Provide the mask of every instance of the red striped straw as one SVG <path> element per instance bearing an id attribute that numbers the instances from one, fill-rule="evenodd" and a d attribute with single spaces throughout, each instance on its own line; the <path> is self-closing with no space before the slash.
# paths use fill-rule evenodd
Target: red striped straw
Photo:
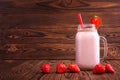
<path id="1" fill-rule="evenodd" d="M 84 25 L 82 19 L 81 14 L 78 14 L 78 19 L 81 26 L 80 26 L 83 31 L 84 29 Z"/>

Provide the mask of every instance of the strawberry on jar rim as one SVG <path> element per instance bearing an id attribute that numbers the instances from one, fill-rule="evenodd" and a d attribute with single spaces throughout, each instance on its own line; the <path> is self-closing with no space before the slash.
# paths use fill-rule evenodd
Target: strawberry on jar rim
<path id="1" fill-rule="evenodd" d="M 95 16 L 91 18 L 90 22 L 91 22 L 93 25 L 94 23 L 97 30 L 100 26 L 102 22 L 102 20 L 99 16 Z"/>

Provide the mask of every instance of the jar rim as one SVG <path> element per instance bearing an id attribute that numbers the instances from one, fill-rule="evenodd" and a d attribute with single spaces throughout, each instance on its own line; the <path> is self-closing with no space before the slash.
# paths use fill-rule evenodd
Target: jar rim
<path id="1" fill-rule="evenodd" d="M 84 29 L 80 26 L 82 25 L 78 25 L 78 31 L 87 31 L 85 30 L 89 31 L 93 30 L 91 31 L 96 30 L 95 25 L 96 24 L 84 24 Z"/>

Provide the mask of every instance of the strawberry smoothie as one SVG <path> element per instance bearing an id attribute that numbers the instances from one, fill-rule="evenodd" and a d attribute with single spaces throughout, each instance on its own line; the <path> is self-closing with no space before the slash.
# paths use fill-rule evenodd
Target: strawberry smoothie
<path id="1" fill-rule="evenodd" d="M 76 63 L 80 68 L 87 69 L 93 69 L 96 64 L 100 63 L 100 37 L 97 32 L 97 30 L 96 30 L 94 25 L 92 24 L 86 24 L 84 30 L 80 29 L 80 26 L 78 26 L 78 31 L 75 38 L 76 55 Z"/>

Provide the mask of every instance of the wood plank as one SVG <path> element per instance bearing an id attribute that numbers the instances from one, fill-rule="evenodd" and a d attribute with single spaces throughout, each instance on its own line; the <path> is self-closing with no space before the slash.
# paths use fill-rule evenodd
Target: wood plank
<path id="1" fill-rule="evenodd" d="M 0 57 L 2 59 L 75 59 L 75 45 L 71 44 L 49 44 L 45 43 L 47 44 L 12 44 L 2 45 L 2 47 L 0 47 L 1 52 Z M 119 49 L 119 45 L 115 44 L 108 44 L 108 57 L 106 58 L 111 59 L 120 59 L 120 53 L 119 55 L 120 50 Z M 103 54 L 103 47 L 101 47 L 101 54 Z M 52 57 L 49 57 L 50 56 Z"/>
<path id="2" fill-rule="evenodd" d="M 75 52 L 74 48 L 75 50 L 74 40 L 75 42 L 74 37 L 75 39 L 76 30 L 72 28 L 66 28 L 67 30 L 67 32 L 64 32 L 64 30 L 60 28 L 60 29 L 53 28 L 51 29 L 43 28 L 42 30 L 42 27 L 40 32 L 38 29 L 31 30 L 33 29 L 12 29 L 0 31 L 1 35 L 1 38 L 5 38 L 2 41 L 0 49 L 0 52 L 3 54 L 0 54 L 2 57 L 3 59 L 5 55 L 6 56 L 11 56 L 12 59 L 14 59 L 13 57 L 17 58 L 18 60 L 17 56 L 20 58 L 20 54 L 22 58 L 23 59 L 27 57 L 27 59 L 34 58 L 38 58 L 34 56 L 40 55 L 39 56 L 39 58 L 40 58 L 44 56 L 43 53 L 45 53 L 45 52 L 49 54 L 50 53 L 54 55 L 55 53 L 72 54 L 73 56 Z M 112 56 L 116 57 L 116 55 L 119 59 L 119 51 L 120 53 L 119 46 L 119 28 L 114 30 L 113 29 L 115 28 L 101 28 L 99 31 L 100 35 L 105 36 L 107 38 L 108 42 L 108 46 L 109 50 L 107 55 L 112 57 Z M 12 53 L 10 52 L 14 53 L 18 52 L 16 53 L 19 55 L 17 55 L 11 54 Z M 21 54 L 23 54 L 24 52 L 24 58 Z M 7 55 L 3 53 L 7 53 L 9 55 Z M 22 38 L 26 38 L 24 39 L 22 41 Z M 45 59 L 49 58 L 46 56 L 47 58 L 43 58 Z M 36 55 L 34 54 L 32 53 L 36 53 Z M 65 56 L 64 60 L 66 58 Z M 55 54 L 57 55 L 59 54 Z M 8 57 L 7 59 L 9 59 Z M 70 33 L 72 34 L 69 34 Z M 114 40 L 116 41 L 113 41 Z M 103 53 L 103 50 L 102 51 Z M 33 57 L 30 57 L 31 56 Z M 73 57 L 72 58 L 73 60 Z"/>
<path id="3" fill-rule="evenodd" d="M 7 71 L 2 71 L 0 77 L 1 75 L 1 80 L 8 80 L 6 79 L 13 80 L 17 80 L 15 79 L 20 80 L 22 79 L 23 80 L 28 80 L 32 78 L 34 76 L 39 72 L 40 72 L 40 64 L 44 63 L 43 62 L 36 60 L 32 61 L 34 60 L 27 60 L 29 61 L 25 61 L 21 64 L 12 68 L 11 70 Z M 6 65 L 8 64 L 4 65 L 4 66 L 8 66 Z M 18 61 L 19 63 L 19 60 Z"/>
<path id="4" fill-rule="evenodd" d="M 94 0 L 86 1 L 70 0 L 71 1 L 63 0 L 56 1 L 52 0 L 44 0 L 38 1 L 40 0 L 33 0 L 35 1 L 30 0 L 29 2 L 25 1 L 22 2 L 18 0 L 14 1 L 15 0 L 1 0 L 1 4 L 2 4 L 0 8 L 11 8 L 9 9 L 13 8 L 11 9 L 18 8 L 31 8 L 35 9 L 35 8 L 39 9 L 39 8 L 43 9 L 47 9 L 47 11 L 51 10 L 52 9 L 56 10 L 56 11 L 60 9 L 61 10 L 78 10 L 78 8 L 81 12 L 81 10 L 83 11 L 87 10 L 88 11 L 108 11 L 112 10 L 115 11 L 119 9 L 119 0 L 115 0 L 114 2 L 114 4 L 112 0 L 106 1 L 105 0 L 99 1 Z"/>
<path id="5" fill-rule="evenodd" d="M 112 79 L 116 80 L 119 80 L 120 78 L 117 74 L 111 74 L 107 73 L 100 75 L 94 75 L 91 73 L 89 73 L 89 74 L 91 78 L 90 80 L 102 80 L 100 79 L 105 80 L 114 80 Z M 120 74 L 119 73 L 119 75 L 120 75 Z"/>
<path id="6" fill-rule="evenodd" d="M 67 26 L 63 25 L 64 26 L 59 27 L 61 26 L 53 26 L 47 27 L 43 26 L 45 27 L 38 29 L 7 29 L 3 30 L 1 29 L 0 31 L 1 37 L 5 37 L 7 39 L 11 38 L 16 39 L 22 37 L 38 37 L 53 38 L 60 38 L 58 37 L 62 38 L 67 36 L 71 36 L 69 35 L 73 36 L 72 39 L 74 39 L 75 35 L 77 32 L 77 25 L 71 26 L 68 28 Z M 107 37 L 120 37 L 119 33 L 120 34 L 119 30 L 120 32 L 120 30 L 119 26 L 118 28 L 112 28 L 108 27 L 110 28 L 106 28 L 102 27 L 104 28 L 101 27 L 98 32 L 100 35 L 103 35 Z M 64 27 L 65 29 L 65 30 L 62 28 L 60 27 Z M 51 27 L 53 28 L 50 28 Z M 69 34 L 70 33 L 72 34 Z"/>
<path id="7" fill-rule="evenodd" d="M 73 44 L 65 44 L 67 45 L 61 44 L 33 44 L 35 45 L 31 44 L 8 44 L 6 45 L 2 45 L 2 47 L 0 47 L 1 53 L 0 55 L 1 59 L 32 59 L 30 58 L 35 59 L 61 59 L 59 58 L 64 59 L 74 59 L 75 57 L 75 48 Z M 108 57 L 111 58 L 118 59 L 120 58 L 119 51 L 120 53 L 119 46 L 120 45 L 114 44 L 108 44 Z M 103 53 L 103 47 L 101 47 L 101 53 Z M 17 55 L 14 54 L 18 53 L 17 54 Z M 67 55 L 69 54 L 70 56 Z M 63 56 L 64 54 L 64 58 Z M 50 56 L 52 57 L 49 57 Z"/>
<path id="8" fill-rule="evenodd" d="M 115 58 L 119 58 L 120 57 L 119 53 L 120 53 L 119 49 L 120 51 L 120 46 L 117 44 L 112 44 L 107 46 L 111 46 L 108 48 L 108 56 L 112 58 L 112 56 L 115 60 Z"/>
<path id="9" fill-rule="evenodd" d="M 15 47 L 17 48 L 14 48 L 12 47 L 7 50 L 7 53 L 5 49 L 4 52 L 0 55 L 1 59 L 62 59 L 60 58 L 69 59 L 67 58 L 71 59 L 69 58 L 73 59 L 74 58 L 73 55 L 74 57 L 73 49 L 74 49 L 73 45 L 67 44 L 69 45 L 59 44 L 34 44 L 34 45 L 35 47 L 32 46 L 33 44 L 28 44 L 25 49 L 21 44 L 21 49 L 20 47 L 19 49 L 20 45 L 16 45 Z M 68 56 L 68 54 L 70 55 L 72 56 Z"/>
<path id="10" fill-rule="evenodd" d="M 113 60 L 109 60 L 107 61 L 106 62 L 106 63 L 110 63 L 116 71 L 116 73 L 120 72 L 120 63 L 119 65 L 120 61 Z"/>
<path id="11" fill-rule="evenodd" d="M 116 71 L 116 73 L 114 74 L 107 73 L 100 75 L 90 75 L 93 73 L 90 72 L 89 74 L 91 78 L 91 80 L 97 80 L 95 79 L 99 80 L 103 79 L 104 80 L 114 80 L 112 79 L 117 80 L 119 80 L 120 78 L 120 65 L 117 64 L 120 63 L 120 60 L 106 60 L 106 63 L 110 63 Z"/>
<path id="12" fill-rule="evenodd" d="M 9 77 L 9 80 L 22 80 L 20 79 L 25 80 L 49 80 L 47 79 L 52 80 L 71 80 L 69 79 L 76 80 L 102 80 L 100 79 L 107 80 L 119 80 L 120 78 L 120 64 L 119 66 L 120 60 L 106 60 L 106 63 L 110 63 L 116 71 L 116 73 L 115 74 L 107 73 L 102 74 L 98 75 L 92 73 L 92 71 L 82 71 L 79 73 L 70 73 L 68 70 L 66 73 L 60 74 L 56 73 L 56 68 L 55 68 L 57 63 L 62 62 L 64 62 L 67 66 L 71 63 L 74 63 L 74 60 L 22 60 L 22 62 L 21 64 L 21 60 L 3 60 L 0 62 L 4 63 L 0 65 L 0 77 L 1 80 L 7 80 Z M 45 74 L 41 73 L 40 67 L 43 66 L 41 65 L 46 63 L 49 63 L 51 65 L 51 69 L 52 69 L 50 74 Z M 15 64 L 15 66 L 11 66 L 11 67 L 8 65 L 13 65 L 11 64 Z M 1 68 L 1 66 L 5 66 L 2 68 Z M 8 66 L 9 66 L 10 67 L 5 67 Z M 8 63 L 10 64 L 5 64 Z M 2 71 L 1 69 L 2 69 L 3 69 Z"/>
<path id="13" fill-rule="evenodd" d="M 17 60 L 19 61 L 13 60 L 0 60 L 0 65 L 1 63 L 0 68 L 0 72 L 5 71 L 6 72 L 12 69 L 12 68 L 17 66 L 23 63 L 25 61 L 23 60 Z"/>
<path id="14" fill-rule="evenodd" d="M 106 37 L 108 41 L 108 44 L 116 44 L 114 47 L 112 46 L 109 47 L 110 51 L 109 50 L 109 55 L 110 57 L 119 58 L 119 54 L 120 50 L 119 51 L 120 30 L 119 25 L 120 17 L 119 19 L 120 9 L 119 0 L 113 0 L 115 1 L 109 0 L 107 1 L 103 0 L 99 1 L 93 0 L 86 1 L 74 0 L 60 0 L 56 1 L 52 0 L 33 0 L 35 1 L 30 0 L 29 2 L 25 0 L 24 1 L 14 0 L 1 0 L 0 3 L 0 19 L 1 17 L 0 24 L 0 54 L 1 52 L 0 57 L 3 59 L 49 59 L 49 56 L 47 56 L 50 52 L 52 57 L 50 59 L 63 59 L 63 56 L 65 56 L 64 59 L 74 59 L 74 39 L 77 27 L 78 22 L 77 18 L 77 14 L 81 12 L 83 19 L 84 23 L 90 23 L 90 19 L 93 15 L 97 15 L 101 17 L 103 21 L 102 22 L 101 28 L 99 30 L 100 35 L 102 35 Z M 47 44 L 50 46 L 43 46 Z M 70 54 L 70 56 L 66 55 Z M 33 47 L 28 47 L 31 46 Z"/>
<path id="15" fill-rule="evenodd" d="M 60 44 L 58 43 L 65 44 L 74 44 L 75 39 L 72 38 L 75 36 L 68 35 L 67 36 L 63 37 L 65 36 L 60 36 L 63 38 L 48 38 L 34 37 L 21 37 L 14 39 L 10 38 L 6 39 L 8 38 L 3 38 L 1 41 L 1 43 L 14 44 L 26 44 L 24 43 L 29 44 L 36 43 L 34 44 L 38 43 L 42 43 L 40 44 L 45 43 L 47 43 L 58 44 L 56 43 Z M 120 39 L 120 38 L 116 37 L 118 38 L 114 37 L 107 37 L 108 42 L 111 43 L 119 43 Z M 13 35 L 13 37 L 17 37 L 15 36 Z"/>
<path id="16" fill-rule="evenodd" d="M 54 15 L 49 15 L 50 13 L 46 13 L 46 14 L 39 12 L 40 13 L 26 14 L 14 14 L 16 15 L 10 14 L 6 14 L 6 16 L 2 16 L 1 18 L 3 19 L 0 21 L 0 26 L 1 24 L 0 28 L 3 29 L 9 29 L 13 28 L 13 29 L 15 28 L 24 29 L 28 28 L 26 29 L 33 28 L 31 29 L 36 28 L 40 28 L 40 27 L 42 28 L 47 26 L 50 29 L 51 26 L 55 26 L 56 25 L 60 27 L 60 29 L 63 25 L 63 29 L 65 24 L 68 27 L 72 27 L 69 25 L 73 25 L 74 27 L 79 24 L 77 17 L 78 12 L 79 14 L 79 9 L 77 12 L 76 10 L 73 14 L 73 11 L 69 12 L 51 13 L 52 14 Z M 81 12 L 83 19 L 84 23 L 90 23 L 90 18 L 95 15 L 97 15 L 101 17 L 102 19 L 102 25 L 105 25 L 102 27 L 119 27 L 119 23 L 120 19 L 118 16 L 120 13 L 120 12 L 111 12 L 111 14 L 108 14 L 108 12 Z M 63 14 L 65 15 L 62 15 Z"/>
<path id="17" fill-rule="evenodd" d="M 46 41 L 48 41 L 48 43 L 53 43 L 51 42 L 55 43 L 58 43 L 59 41 L 66 42 L 66 43 L 69 42 L 73 44 L 74 42 L 75 35 L 77 31 L 75 30 L 78 28 L 66 28 L 67 31 L 63 30 L 64 29 L 60 29 L 54 28 L 56 29 L 33 29 L 35 30 L 31 29 L 16 29 L 2 30 L 0 31 L 1 35 L 1 42 L 4 43 L 23 43 L 21 44 L 26 43 L 47 43 Z M 117 29 L 111 28 L 104 28 L 99 30 L 100 35 L 102 35 L 106 37 L 109 43 L 119 43 L 119 38 L 117 37 L 120 37 L 120 28 L 115 28 Z M 70 33 L 72 34 L 69 34 Z"/>

